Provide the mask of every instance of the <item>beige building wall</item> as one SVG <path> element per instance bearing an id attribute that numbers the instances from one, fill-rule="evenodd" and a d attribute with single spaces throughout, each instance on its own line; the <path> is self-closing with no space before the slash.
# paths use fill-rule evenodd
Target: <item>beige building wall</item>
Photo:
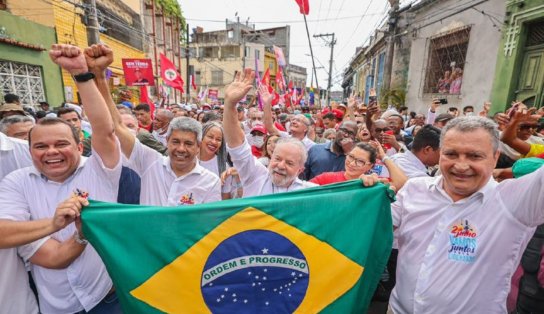
<path id="1" fill-rule="evenodd" d="M 53 6 L 47 2 L 42 0 L 27 0 L 23 1 L 19 0 L 7 0 L 7 6 L 11 14 L 18 16 L 23 17 L 29 20 L 49 27 L 55 27 L 55 22 Z M 30 11 L 29 8 L 33 8 Z"/>

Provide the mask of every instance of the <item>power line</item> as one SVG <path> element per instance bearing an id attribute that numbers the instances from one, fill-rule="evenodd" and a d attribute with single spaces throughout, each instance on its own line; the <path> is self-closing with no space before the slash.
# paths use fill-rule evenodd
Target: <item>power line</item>
<path id="1" fill-rule="evenodd" d="M 369 16 L 375 16 L 384 14 L 384 12 L 378 12 L 374 13 L 369 13 L 362 16 L 360 15 L 340 17 L 333 18 L 329 19 L 327 16 L 325 19 L 316 19 L 312 20 L 308 19 L 307 22 L 322 22 L 342 20 L 359 18 Z M 284 21 L 251 21 L 252 24 L 295 24 L 304 23 L 304 21 L 296 20 L 286 20 Z M 225 20 L 202 19 L 186 18 L 186 21 L 204 22 L 219 23 L 225 23 Z M 147 14 L 143 14 L 146 16 L 151 16 Z"/>
<path id="2" fill-rule="evenodd" d="M 342 54 L 341 53 L 349 44 L 354 35 L 357 31 L 367 12 L 372 4 L 374 0 L 371 0 L 365 11 L 362 16 L 361 16 L 359 21 L 348 40 L 346 41 L 344 45 L 338 52 L 338 54 Z"/>

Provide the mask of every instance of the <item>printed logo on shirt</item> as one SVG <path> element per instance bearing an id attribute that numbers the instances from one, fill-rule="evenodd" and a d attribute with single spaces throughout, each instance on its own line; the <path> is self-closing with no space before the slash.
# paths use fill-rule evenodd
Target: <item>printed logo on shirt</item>
<path id="1" fill-rule="evenodd" d="M 470 224 L 468 220 L 464 220 L 454 224 L 451 226 L 451 230 L 449 235 L 450 243 L 450 247 L 448 251 L 448 259 L 468 263 L 472 263 L 476 260 L 477 244 L 477 238 L 478 234 L 475 226 Z"/>
<path id="2" fill-rule="evenodd" d="M 185 195 L 184 195 L 181 197 L 178 203 L 178 205 L 191 205 L 195 204 L 195 201 L 192 195 L 192 193 L 189 194 Z"/>

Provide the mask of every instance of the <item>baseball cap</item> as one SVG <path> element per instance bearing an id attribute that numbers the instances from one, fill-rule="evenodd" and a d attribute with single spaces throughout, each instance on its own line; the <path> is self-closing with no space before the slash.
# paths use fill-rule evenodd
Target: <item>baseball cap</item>
<path id="1" fill-rule="evenodd" d="M 212 108 L 209 104 L 206 104 L 202 105 L 202 107 L 203 111 L 205 108 L 211 109 Z"/>
<path id="2" fill-rule="evenodd" d="M 254 132 L 255 131 L 262 132 L 260 133 L 267 134 L 266 128 L 262 124 L 258 124 L 256 125 L 252 128 L 250 133 Z"/>
<path id="3" fill-rule="evenodd" d="M 343 112 L 337 109 L 333 109 L 332 112 L 335 115 L 336 119 L 340 120 L 343 119 L 344 114 L 343 113 Z"/>

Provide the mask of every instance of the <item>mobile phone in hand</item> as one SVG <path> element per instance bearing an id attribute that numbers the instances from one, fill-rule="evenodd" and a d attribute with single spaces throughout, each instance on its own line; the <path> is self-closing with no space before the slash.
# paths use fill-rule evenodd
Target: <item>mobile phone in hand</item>
<path id="1" fill-rule="evenodd" d="M 439 100 L 440 104 L 443 105 L 448 104 L 448 100 L 446 98 L 442 98 L 440 99 Z"/>

